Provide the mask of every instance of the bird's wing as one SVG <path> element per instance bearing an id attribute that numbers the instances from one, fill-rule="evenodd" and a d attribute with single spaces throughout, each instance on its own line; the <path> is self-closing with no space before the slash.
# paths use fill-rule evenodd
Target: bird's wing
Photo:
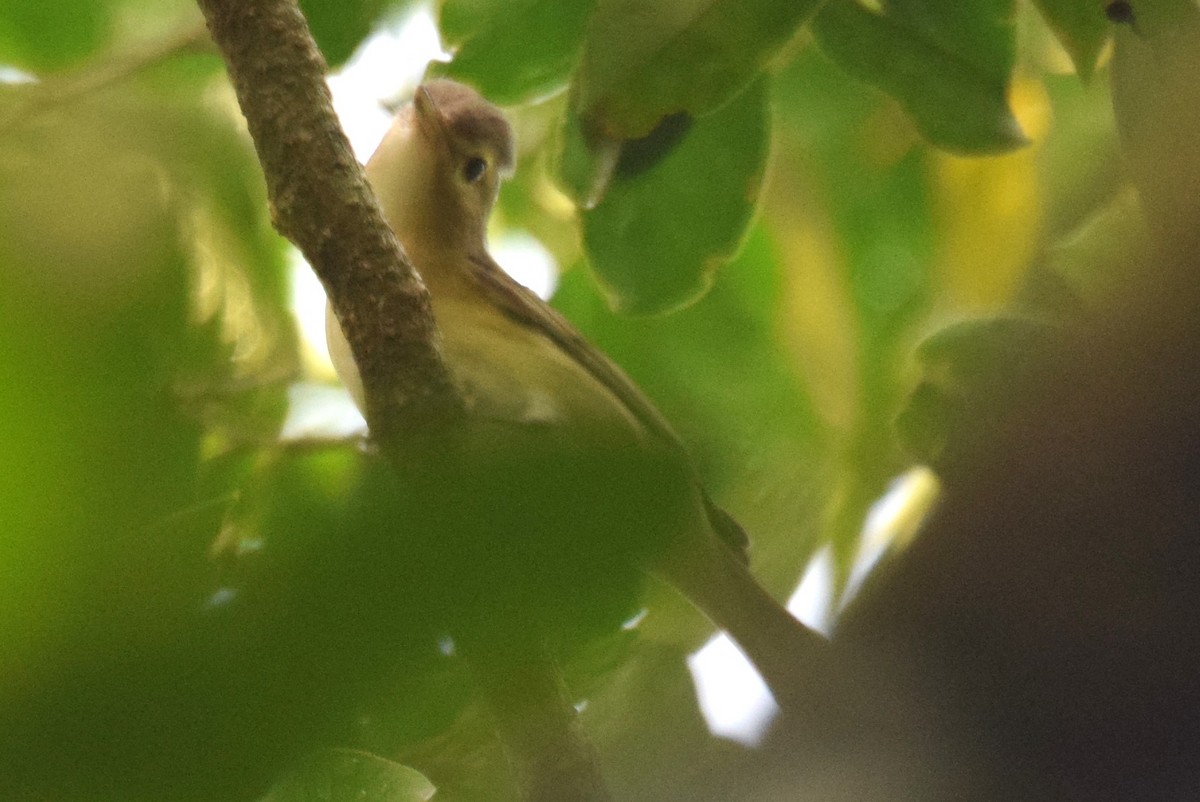
<path id="1" fill-rule="evenodd" d="M 508 276 L 487 253 L 471 254 L 470 261 L 474 269 L 472 278 L 489 298 L 512 319 L 541 333 L 578 363 L 620 400 L 648 432 L 682 454 L 684 450 L 681 440 L 661 413 L 622 369 L 581 335 L 572 324 L 535 294 Z M 749 543 L 747 534 L 732 516 L 712 502 L 705 491 L 700 488 L 708 519 L 714 530 L 732 551 L 744 561 Z"/>
<path id="2" fill-rule="evenodd" d="M 512 319 L 541 333 L 567 354 L 618 398 L 647 430 L 668 445 L 682 451 L 682 443 L 668 422 L 634 382 L 608 357 L 584 338 L 564 317 L 532 292 L 511 278 L 485 253 L 472 255 L 473 278 L 488 297 Z"/>

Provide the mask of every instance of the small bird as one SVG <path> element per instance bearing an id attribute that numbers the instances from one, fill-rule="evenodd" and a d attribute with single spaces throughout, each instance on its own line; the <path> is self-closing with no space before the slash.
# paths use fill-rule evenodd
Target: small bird
<path id="1" fill-rule="evenodd" d="M 466 401 L 468 420 L 491 422 L 519 434 L 502 442 L 519 449 L 523 433 L 553 432 L 583 449 L 591 445 L 668 455 L 683 467 L 684 482 L 663 484 L 685 498 L 672 500 L 671 530 L 638 567 L 665 579 L 730 636 L 756 666 L 781 706 L 798 697 L 804 677 L 826 645 L 823 638 L 800 624 L 753 579 L 745 564 L 746 535 L 738 524 L 708 499 L 673 428 L 629 377 L 537 296 L 510 278 L 493 260 L 486 248 L 486 226 L 502 180 L 514 169 L 514 136 L 503 114 L 471 88 L 450 80 L 433 80 L 418 87 L 413 102 L 403 108 L 364 170 L 387 220 L 428 289 L 447 364 Z M 361 409 L 365 406 L 361 379 L 340 326 L 330 306 L 326 322 L 328 347 L 335 369 Z"/>

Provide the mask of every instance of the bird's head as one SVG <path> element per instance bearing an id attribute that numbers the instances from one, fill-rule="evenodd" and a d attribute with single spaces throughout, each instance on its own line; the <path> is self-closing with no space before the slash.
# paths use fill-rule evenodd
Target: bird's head
<path id="1" fill-rule="evenodd" d="M 511 127 L 500 112 L 471 88 L 450 80 L 433 80 L 418 87 L 413 102 L 399 113 L 393 126 L 367 165 L 367 174 L 399 239 L 410 249 L 437 245 L 457 249 L 482 247 L 487 220 L 498 193 L 500 181 L 513 169 L 514 145 Z"/>

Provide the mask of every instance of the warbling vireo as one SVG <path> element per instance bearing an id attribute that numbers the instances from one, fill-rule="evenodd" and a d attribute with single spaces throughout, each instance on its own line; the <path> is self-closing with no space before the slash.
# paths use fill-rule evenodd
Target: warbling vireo
<path id="1" fill-rule="evenodd" d="M 511 128 L 501 113 L 473 90 L 450 80 L 434 80 L 419 87 L 413 102 L 402 110 L 365 169 L 388 221 L 429 290 L 447 364 L 463 392 L 469 416 L 532 431 L 558 430 L 584 448 L 590 443 L 674 454 L 683 465 L 684 448 L 666 420 L 621 369 L 583 338 L 563 317 L 506 275 L 486 250 L 486 225 L 502 179 L 514 166 L 514 144 Z M 745 535 L 733 519 L 710 502 L 688 466 L 683 514 L 645 569 L 665 579 L 734 639 L 762 673 L 778 701 L 794 696 L 824 640 L 798 623 L 755 582 L 744 564 Z M 362 383 L 341 329 L 330 308 L 327 313 L 327 345 L 338 373 L 360 407 L 364 406 Z"/>

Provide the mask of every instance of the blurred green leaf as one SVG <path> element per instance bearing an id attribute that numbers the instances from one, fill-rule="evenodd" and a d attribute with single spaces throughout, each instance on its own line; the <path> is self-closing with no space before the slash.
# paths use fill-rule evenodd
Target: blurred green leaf
<path id="1" fill-rule="evenodd" d="M 1014 59 L 1014 41 L 1011 0 L 988 0 L 987 5 L 912 1 L 887 3 L 882 14 L 867 9 L 856 0 L 832 0 L 817 17 L 812 28 L 824 51 L 850 74 L 880 88 L 899 100 L 924 136 L 938 147 L 964 154 L 1001 153 L 1027 144 L 1025 137 L 1008 104 L 1006 94 Z"/>
<path id="2" fill-rule="evenodd" d="M 0 0 L 0 63 L 18 67 L 35 72 L 52 71 L 79 62 L 99 49 L 108 41 L 112 23 L 112 3 L 107 0 L 56 0 L 52 2 L 30 2 L 26 0 Z"/>
<path id="3" fill-rule="evenodd" d="M 299 0 L 299 5 L 326 60 L 331 67 L 337 67 L 346 61 L 377 24 L 382 15 L 391 8 L 406 6 L 410 0 Z"/>
<path id="4" fill-rule="evenodd" d="M 1152 231 L 1157 234 L 1176 232 L 1188 237 L 1194 229 L 1199 203 L 1195 189 L 1200 182 L 1200 139 L 1194 133 L 1200 129 L 1200 83 L 1194 79 L 1200 72 L 1200 9 L 1191 0 L 1161 0 L 1156 3 L 1137 4 L 1132 22 L 1114 26 L 1114 54 L 1112 68 L 1112 101 L 1127 172 L 1140 191 Z"/>
<path id="5" fill-rule="evenodd" d="M 587 23 L 595 5 L 595 0 L 442 0 L 439 7 L 439 25 L 445 46 L 454 52 L 454 59 L 447 65 L 434 64 L 434 74 L 470 83 L 492 101 L 503 105 L 520 103 L 543 97 L 563 87 L 578 60 Z"/>
<path id="6" fill-rule="evenodd" d="M 87 116 L 68 115 L 69 123 L 10 133 L 0 146 L 0 310 L 6 322 L 0 334 L 0 513 L 7 539 L 7 580 L 0 589 L 0 687 L 8 684 L 10 669 L 71 660 L 163 626 L 195 586 L 195 557 L 203 551 L 186 519 L 165 527 L 162 522 L 191 504 L 202 434 L 199 424 L 181 411 L 172 392 L 180 367 L 213 343 L 189 327 L 190 259 L 180 233 L 181 210 L 164 188 L 160 167 L 132 142 L 126 131 L 89 123 Z"/>
<path id="7" fill-rule="evenodd" d="M 1075 228 L 1101 204 L 1114 196 L 1127 181 L 1114 125 L 1109 88 L 1105 81 L 1097 80 L 1085 83 L 1072 75 L 1045 76 L 1046 102 L 1053 115 L 1045 135 L 1036 148 L 1037 190 L 1044 229 L 1049 232 L 1067 232 Z"/>
<path id="8" fill-rule="evenodd" d="M 222 541 L 222 550 L 233 557 L 226 583 L 238 589 L 248 603 L 290 610 L 291 617 L 308 622 L 314 652 L 325 646 L 332 633 L 359 644 L 358 649 L 370 648 L 373 633 L 386 626 L 395 641 L 433 643 L 437 625 L 427 622 L 428 607 L 421 603 L 421 594 L 405 583 L 408 526 L 394 523 L 412 518 L 413 497 L 379 459 L 359 453 L 352 441 L 315 446 L 273 449 L 260 454 L 253 471 L 247 475 L 227 533 L 236 539 Z M 380 596 L 379 575 L 389 575 L 395 588 Z M 354 608 L 371 609 L 371 615 L 350 615 Z M 379 552 L 384 544 L 392 547 L 387 555 Z"/>
<path id="9" fill-rule="evenodd" d="M 768 145 L 769 111 L 764 83 L 759 82 L 718 112 L 693 122 L 684 117 L 668 118 L 651 137 L 625 144 L 614 178 L 602 202 L 582 215 L 587 256 L 613 307 L 628 314 L 664 313 L 692 302 L 710 287 L 716 271 L 736 254 L 754 213 L 765 167 Z"/>
<path id="10" fill-rule="evenodd" d="M 573 94 L 576 108 L 588 127 L 609 139 L 632 139 L 648 136 L 664 117 L 685 112 L 698 118 L 721 107 L 753 81 L 767 62 L 820 6 L 819 0 L 794 0 L 784 3 L 767 0 L 685 0 L 647 3 L 642 0 L 601 0 L 588 32 Z"/>
<path id="11" fill-rule="evenodd" d="M 1152 246 L 1142 208 L 1135 192 L 1127 188 L 1087 219 L 1049 252 L 1047 270 L 1055 275 L 1068 298 L 1038 296 L 1038 282 L 1032 282 L 1023 299 L 1032 307 L 1066 319 L 1074 309 L 1099 310 L 1116 307 L 1132 281 L 1139 280 L 1132 266 L 1138 264 L 1141 257 L 1152 250 Z"/>
<path id="12" fill-rule="evenodd" d="M 250 559 L 234 584 L 296 606 L 294 614 L 308 620 L 313 639 L 326 632 L 366 653 L 407 645 L 432 651 L 441 635 L 468 638 L 482 629 L 516 638 L 535 637 L 569 650 L 597 634 L 615 630 L 635 608 L 642 578 L 635 566 L 660 547 L 690 496 L 676 485 L 687 480 L 673 456 L 567 443 L 553 431 L 518 432 L 482 421 L 463 436 L 462 448 L 448 447 L 412 461 L 412 471 L 348 446 L 288 449 L 266 461 L 246 485 L 234 528 L 244 540 L 260 543 L 261 555 Z"/>
<path id="13" fill-rule="evenodd" d="M 1029 373 L 1021 367 L 1037 363 L 1036 356 L 1046 354 L 1058 343 L 1059 327 L 1040 318 L 1011 315 L 952 323 L 921 342 L 917 355 L 924 377 L 896 421 L 897 430 L 903 444 L 916 458 L 940 471 L 952 472 L 962 465 L 960 461 L 995 436 L 995 427 L 1006 411 L 1006 403 L 1014 389 Z"/>
<path id="14" fill-rule="evenodd" d="M 343 749 L 335 749 L 321 752 L 307 759 L 293 772 L 270 791 L 261 802 L 363 802 L 425 802 L 433 797 L 435 788 L 423 775 L 413 769 L 367 753 Z"/>
<path id="15" fill-rule="evenodd" d="M 1081 3 L 1076 0 L 1033 0 L 1036 6 L 1070 57 L 1080 78 L 1086 80 L 1091 77 L 1101 50 L 1108 38 L 1109 25 L 1099 3 Z"/>
<path id="16" fill-rule="evenodd" d="M 144 83 L 138 74 L 94 93 L 57 95 L 9 124 L 0 142 L 0 311 L 8 322 L 0 334 L 0 515 L 5 533 L 6 581 L 0 589 L 0 688 L 6 700 L 1 762 L 16 787 L 91 785 L 100 777 L 119 778 L 130 799 L 142 798 L 133 783 L 180 768 L 181 745 L 195 734 L 192 702 L 220 719 L 207 686 L 193 695 L 170 694 L 201 656 L 184 651 L 201 642 L 199 614 L 211 571 L 205 553 L 231 500 L 232 481 L 200 481 L 202 450 L 224 426 L 214 421 L 236 408 L 257 432 L 278 428 L 282 383 L 260 393 L 262 376 L 287 365 L 291 336 L 278 237 L 270 233 L 256 164 L 245 140 L 217 107 L 205 107 L 162 75 Z M 140 711 L 153 709 L 159 729 L 174 714 L 185 722 L 167 738 L 146 738 Z M 218 765 L 227 753 L 212 749 L 207 756 Z"/>
<path id="17" fill-rule="evenodd" d="M 968 5 L 950 0 L 883 0 L 884 13 L 912 35 L 936 44 L 940 50 L 993 80 L 1007 81 L 1014 64 L 1016 53 L 1014 37 L 1015 19 L 1015 0 L 984 0 Z"/>

